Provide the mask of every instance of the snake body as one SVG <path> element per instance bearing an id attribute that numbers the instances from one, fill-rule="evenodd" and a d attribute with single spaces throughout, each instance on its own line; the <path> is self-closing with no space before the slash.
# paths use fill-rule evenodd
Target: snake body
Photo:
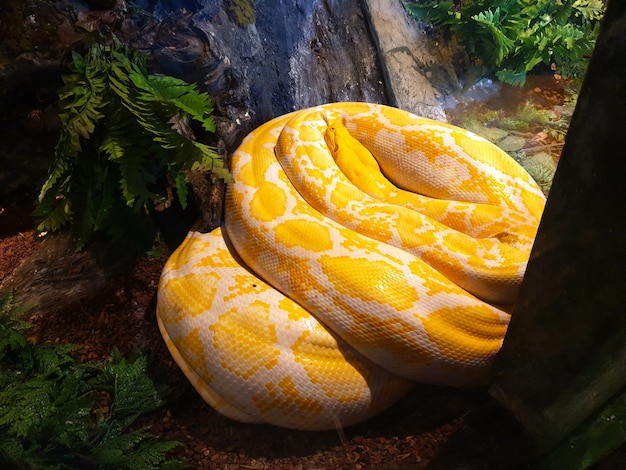
<path id="1" fill-rule="evenodd" d="M 241 422 L 264 422 L 293 429 L 318 430 L 346 426 L 366 419 L 396 402 L 415 382 L 460 386 L 488 382 L 492 364 L 506 332 L 510 307 L 515 301 L 545 202 L 542 191 L 521 167 L 498 147 L 467 131 L 386 106 L 361 103 L 335 103 L 299 111 L 271 120 L 248 135 L 231 159 L 234 182 L 227 188 L 224 225 L 208 234 L 192 231 L 168 260 L 159 283 L 157 314 L 160 330 L 173 357 L 202 397 L 219 412 Z"/>

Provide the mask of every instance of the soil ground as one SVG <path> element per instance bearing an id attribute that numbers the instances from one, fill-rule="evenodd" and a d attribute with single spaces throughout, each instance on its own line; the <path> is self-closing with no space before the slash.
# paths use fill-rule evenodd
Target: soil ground
<path id="1" fill-rule="evenodd" d="M 203 402 L 173 362 L 159 334 L 155 319 L 155 296 L 158 281 L 168 250 L 163 246 L 164 255 L 160 257 L 147 256 L 139 259 L 132 271 L 114 280 L 107 295 L 74 312 L 32 317 L 33 326 L 30 337 L 35 342 L 67 342 L 82 345 L 77 353 L 83 361 L 106 359 L 114 347 L 127 354 L 137 347 L 143 349 L 150 358 L 150 371 L 154 381 L 166 385 L 171 389 L 166 407 L 147 418 L 145 424 L 151 426 L 152 432 L 165 438 L 179 440 L 185 445 L 178 450 L 181 457 L 187 457 L 194 468 L 250 469 L 379 468 L 455 468 L 456 463 L 473 461 L 480 464 L 493 459 L 504 436 L 515 438 L 519 431 L 514 419 L 492 401 L 484 389 L 468 391 L 421 386 L 399 403 L 378 417 L 360 425 L 328 432 L 299 432 L 262 425 L 248 425 L 233 422 L 219 415 Z M 0 281 L 10 272 L 37 247 L 34 231 L 30 229 L 7 234 L 0 239 Z"/>

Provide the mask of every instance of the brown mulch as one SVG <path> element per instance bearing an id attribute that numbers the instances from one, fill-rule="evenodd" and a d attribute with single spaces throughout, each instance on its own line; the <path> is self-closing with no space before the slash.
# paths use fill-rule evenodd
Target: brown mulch
<path id="1" fill-rule="evenodd" d="M 130 271 L 113 279 L 103 298 L 79 307 L 76 311 L 37 315 L 29 320 L 34 324 L 29 337 L 35 342 L 74 343 L 82 346 L 76 353 L 84 361 L 106 359 L 115 347 L 126 355 L 140 347 L 150 358 L 150 373 L 156 383 L 167 385 L 170 390 L 166 406 L 145 419 L 142 425 L 149 425 L 154 434 L 184 443 L 176 451 L 180 457 L 186 457 L 194 468 L 237 469 L 396 468 L 456 468 L 459 462 L 481 465 L 501 455 L 503 437 L 510 436 L 514 442 L 519 431 L 513 418 L 493 402 L 484 390 L 467 391 L 434 387 L 419 387 L 398 404 L 377 417 L 359 425 L 327 432 L 299 432 L 266 425 L 252 425 L 233 422 L 219 415 L 203 402 L 173 362 L 159 334 L 155 319 L 155 294 L 160 273 L 169 252 L 162 245 L 163 257 L 142 257 Z M 33 229 L 0 234 L 0 283 L 26 257 L 38 248 Z"/>
<path id="2" fill-rule="evenodd" d="M 36 248 L 36 242 L 34 238 L 34 230 L 29 230 L 25 232 L 18 232 L 12 235 L 0 239 L 0 281 L 10 274 L 17 265 Z"/>
<path id="3" fill-rule="evenodd" d="M 461 390 L 437 387 L 419 386 L 398 404 L 367 422 L 345 429 L 323 432 L 301 432 L 264 425 L 241 424 L 220 416 L 202 401 L 173 362 L 159 334 L 155 319 L 155 294 L 160 273 L 167 256 L 167 249 L 162 245 L 163 257 L 142 257 L 127 274 L 116 278 L 104 297 L 75 311 L 32 317 L 31 340 L 38 342 L 67 342 L 82 345 L 77 353 L 83 361 L 107 359 L 114 347 L 127 354 L 140 347 L 150 358 L 150 373 L 156 383 L 166 385 L 170 390 L 166 406 L 143 420 L 142 425 L 149 425 L 153 434 L 182 442 L 183 446 L 175 450 L 177 456 L 187 458 L 193 469 L 316 469 L 339 468 L 362 469 L 497 469 L 518 468 L 523 459 L 521 431 L 512 416 L 494 402 L 484 390 Z M 37 247 L 33 229 L 0 236 L 0 281 Z M 596 470 L 613 468 L 619 454 L 596 466 Z"/>

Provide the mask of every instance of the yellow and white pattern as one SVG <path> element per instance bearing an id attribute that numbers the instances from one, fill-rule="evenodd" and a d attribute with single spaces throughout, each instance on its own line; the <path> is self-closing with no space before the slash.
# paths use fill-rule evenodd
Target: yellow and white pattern
<path id="1" fill-rule="evenodd" d="M 157 315 L 161 332 L 174 358 L 201 396 L 220 413 L 242 422 L 264 422 L 295 429 L 318 430 L 350 425 L 368 418 L 397 401 L 416 382 L 446 385 L 473 385 L 488 382 L 492 362 L 503 341 L 509 319 L 508 309 L 515 301 L 545 202 L 541 190 L 520 166 L 498 147 L 467 131 L 386 106 L 361 103 L 335 103 L 294 112 L 266 123 L 246 137 L 232 159 L 233 184 L 227 189 L 224 226 L 206 235 L 192 231 L 168 260 L 159 284 Z"/>

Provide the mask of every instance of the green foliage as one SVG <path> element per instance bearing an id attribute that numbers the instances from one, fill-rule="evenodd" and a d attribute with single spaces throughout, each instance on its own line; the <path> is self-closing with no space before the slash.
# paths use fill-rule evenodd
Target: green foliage
<path id="1" fill-rule="evenodd" d="M 407 4 L 406 9 L 417 18 L 431 22 L 436 25 L 447 25 L 465 45 L 471 55 L 478 59 L 503 82 L 521 87 L 525 82 L 526 73 L 542 62 L 547 65 L 555 63 L 560 74 L 566 77 L 572 77 L 584 72 L 585 64 L 583 56 L 592 52 L 598 32 L 599 20 L 604 14 L 605 6 L 602 0 L 468 0 L 456 11 L 450 1 Z"/>
<path id="2" fill-rule="evenodd" d="M 64 85 L 59 92 L 62 129 L 48 177 L 41 190 L 34 215 L 39 219 L 38 231 L 55 231 L 70 224 L 78 241 L 78 249 L 82 249 L 95 233 L 103 233 L 113 242 L 145 250 L 152 245 L 156 234 L 149 215 L 154 201 L 169 201 L 173 187 L 183 207 L 187 204 L 186 170 L 200 168 L 212 169 L 220 178 L 229 179 L 230 175 L 214 149 L 195 140 L 188 121 L 196 121 L 205 131 L 214 132 L 214 123 L 211 117 L 212 103 L 207 94 L 198 92 L 195 86 L 175 78 L 148 74 L 144 57 L 114 40 L 111 44 L 94 44 L 84 56 L 73 53 L 73 73 L 64 76 Z"/>
<path id="3" fill-rule="evenodd" d="M 23 336 L 28 325 L 16 319 L 11 297 L 0 299 L 0 467 L 22 469 L 40 468 L 69 469 L 132 469 L 185 468 L 184 462 L 172 459 L 166 454 L 179 443 L 158 439 L 145 428 L 135 429 L 137 418 L 160 407 L 163 401 L 147 374 L 147 359 L 140 354 L 128 361 L 115 351 L 110 360 L 104 363 L 80 364 L 69 354 L 77 347 L 72 345 L 34 345 Z"/>

